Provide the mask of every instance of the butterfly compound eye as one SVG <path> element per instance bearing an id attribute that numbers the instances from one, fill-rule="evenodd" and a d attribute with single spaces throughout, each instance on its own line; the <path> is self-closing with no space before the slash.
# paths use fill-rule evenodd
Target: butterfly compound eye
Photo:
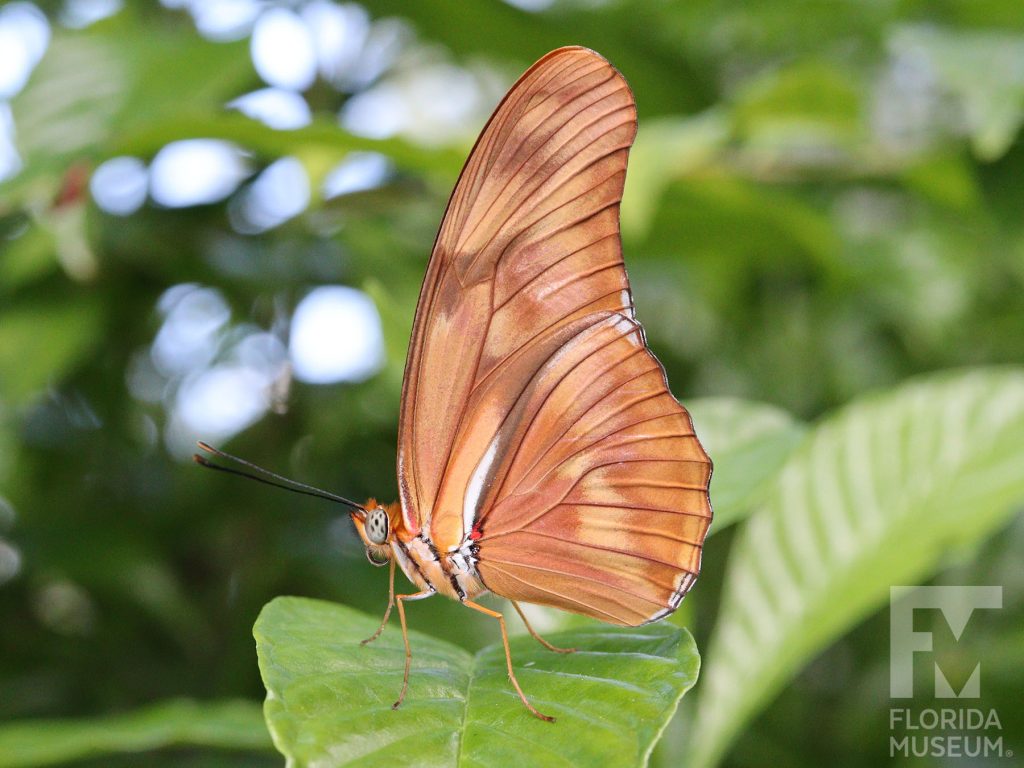
<path id="1" fill-rule="evenodd" d="M 366 535 L 370 542 L 377 544 L 385 544 L 389 536 L 390 521 L 386 512 L 383 508 L 377 507 L 369 512 L 365 525 Z"/>

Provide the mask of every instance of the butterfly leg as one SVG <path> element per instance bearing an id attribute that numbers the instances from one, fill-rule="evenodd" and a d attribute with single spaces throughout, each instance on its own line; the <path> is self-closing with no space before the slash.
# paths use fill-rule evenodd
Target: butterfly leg
<path id="1" fill-rule="evenodd" d="M 534 630 L 517 601 L 509 600 L 519 615 L 532 637 L 549 650 L 559 653 L 572 653 L 576 651 L 576 648 L 564 648 L 555 646 L 547 641 Z"/>
<path id="2" fill-rule="evenodd" d="M 377 630 L 369 637 L 361 641 L 361 645 L 365 645 L 375 640 L 380 636 L 388 621 L 393 607 L 395 603 L 394 584 L 395 578 L 395 561 L 393 557 L 390 562 L 389 587 L 389 597 L 387 607 L 381 623 Z"/>
<path id="3" fill-rule="evenodd" d="M 504 618 L 500 612 L 494 611 L 471 601 L 466 600 L 463 605 L 497 619 L 500 627 L 506 658 L 508 674 L 513 685 L 520 698 L 529 711 L 538 718 L 550 722 L 554 722 L 556 718 L 542 714 L 528 701 L 519 684 L 514 673 L 512 664 L 509 643 Z"/>
<path id="4" fill-rule="evenodd" d="M 392 709 L 397 709 L 401 704 L 407 692 L 411 663 L 411 652 L 409 643 L 405 613 L 404 603 L 429 597 L 436 593 L 432 588 L 412 594 L 401 594 L 395 596 L 395 603 L 398 609 L 405 650 L 405 662 L 402 688 L 399 696 L 392 706 Z"/>

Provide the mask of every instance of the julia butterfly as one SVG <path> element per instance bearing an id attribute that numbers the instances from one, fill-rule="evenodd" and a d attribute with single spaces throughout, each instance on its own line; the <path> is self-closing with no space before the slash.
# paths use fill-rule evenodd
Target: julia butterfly
<path id="1" fill-rule="evenodd" d="M 695 581 L 712 514 L 708 491 L 712 465 L 694 432 L 690 416 L 669 392 L 663 368 L 648 348 L 634 309 L 621 252 L 619 211 L 628 155 L 637 127 L 634 99 L 623 77 L 600 55 L 582 47 L 565 47 L 541 57 L 510 89 L 484 128 L 455 186 L 433 249 L 417 307 L 403 385 L 397 462 L 400 501 L 384 506 L 371 499 L 364 506 L 331 496 L 352 506 L 351 517 L 373 564 L 390 566 L 389 602 L 377 638 L 397 605 L 406 651 L 405 672 L 397 708 L 407 691 L 411 659 L 404 604 L 440 593 L 499 621 L 510 681 L 530 713 L 549 721 L 524 695 L 514 673 L 503 615 L 474 601 L 486 591 L 509 600 L 535 638 L 556 652 L 528 624 L 518 601 L 552 606 L 616 624 L 633 626 L 660 620 L 674 611 Z M 414 593 L 394 594 L 395 563 L 416 587 Z"/>

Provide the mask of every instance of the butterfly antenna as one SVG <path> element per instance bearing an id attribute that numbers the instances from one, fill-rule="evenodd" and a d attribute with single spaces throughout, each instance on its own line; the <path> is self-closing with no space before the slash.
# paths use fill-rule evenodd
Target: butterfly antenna
<path id="1" fill-rule="evenodd" d="M 238 463 L 254 471 L 252 473 L 237 469 L 216 464 L 200 454 L 193 454 L 193 460 L 198 464 L 203 467 L 251 479 L 262 483 L 293 492 L 336 502 L 364 512 L 368 511 L 363 506 L 343 497 L 291 479 L 284 477 L 241 458 L 215 448 L 199 440 L 198 445 L 202 450 L 225 459 Z"/>

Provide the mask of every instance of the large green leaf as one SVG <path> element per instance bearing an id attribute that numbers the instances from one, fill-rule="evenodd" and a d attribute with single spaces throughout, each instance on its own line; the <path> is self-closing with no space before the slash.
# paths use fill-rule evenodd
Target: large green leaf
<path id="1" fill-rule="evenodd" d="M 541 721 L 528 714 L 509 683 L 501 644 L 491 645 L 475 654 L 426 635 L 410 632 L 413 663 L 408 695 L 400 710 L 390 709 L 401 685 L 404 653 L 398 626 L 389 627 L 375 643 L 362 647 L 359 641 L 374 632 L 378 621 L 344 606 L 300 598 L 279 598 L 266 605 L 254 628 L 261 671 L 268 690 L 265 713 L 276 746 L 296 765 L 336 766 L 345 765 L 496 766 L 519 765 L 642 765 L 678 703 L 697 678 L 700 660 L 690 634 L 666 623 L 626 629 L 599 624 L 550 638 L 554 643 L 579 648 L 575 654 L 553 654 L 527 636 L 512 638 L 512 652 L 518 679 L 536 707 L 558 718 L 554 724 Z M 409 608 L 412 623 L 430 607 L 414 605 Z"/>
<path id="2" fill-rule="evenodd" d="M 734 523 L 752 509 L 787 458 L 803 438 L 805 427 L 785 411 L 770 405 L 732 398 L 706 398 L 686 403 L 694 422 L 696 432 L 714 464 L 711 488 L 711 497 L 714 510 L 714 520 L 711 531 L 716 532 Z"/>
<path id="3" fill-rule="evenodd" d="M 258 704 L 244 701 L 233 701 L 204 703 L 177 699 L 134 712 L 109 717 L 75 720 L 51 720 L 16 722 L 0 726 L 0 768 L 19 768 L 58 764 L 97 755 L 122 752 L 131 753 L 178 745 L 185 745 L 250 750 L 266 750 L 272 745 L 260 717 Z"/>
<path id="4" fill-rule="evenodd" d="M 971 546 L 1007 520 L 1024 498 L 1024 369 L 993 369 L 929 377 L 850 405 L 815 428 L 783 468 L 765 504 L 752 515 L 732 550 L 720 616 L 714 635 L 694 733 L 693 766 L 716 764 L 739 729 L 814 653 L 886 601 L 892 585 L 917 584 L 936 571 L 948 553 Z"/>

